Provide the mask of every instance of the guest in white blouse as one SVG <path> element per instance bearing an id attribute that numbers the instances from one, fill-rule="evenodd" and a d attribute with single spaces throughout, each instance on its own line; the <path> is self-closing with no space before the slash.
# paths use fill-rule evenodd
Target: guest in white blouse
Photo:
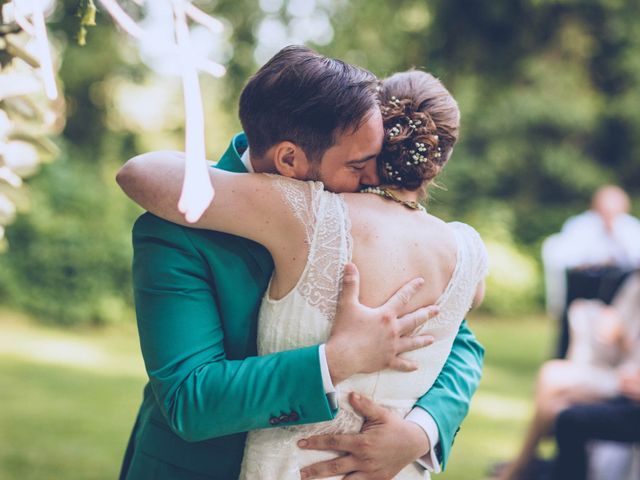
<path id="1" fill-rule="evenodd" d="M 565 308 L 566 294 L 565 272 L 569 269 L 600 267 L 616 267 L 627 270 L 631 270 L 640 267 L 640 220 L 630 215 L 630 203 L 628 195 L 619 186 L 605 185 L 597 190 L 593 197 L 591 209 L 567 220 L 560 233 L 552 235 L 544 242 L 542 251 L 545 273 L 547 308 L 550 314 L 560 316 Z"/>

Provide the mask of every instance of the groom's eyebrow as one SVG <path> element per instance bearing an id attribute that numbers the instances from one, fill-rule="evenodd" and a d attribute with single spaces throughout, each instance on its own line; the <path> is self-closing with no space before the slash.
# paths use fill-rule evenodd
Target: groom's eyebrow
<path id="1" fill-rule="evenodd" d="M 361 163 L 365 163 L 373 159 L 377 158 L 377 154 L 373 154 L 366 157 L 358 159 L 353 159 L 346 162 L 348 165 L 352 165 Z"/>

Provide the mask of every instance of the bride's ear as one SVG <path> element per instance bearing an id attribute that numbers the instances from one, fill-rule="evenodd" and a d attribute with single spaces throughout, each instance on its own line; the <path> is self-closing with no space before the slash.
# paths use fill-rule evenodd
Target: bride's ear
<path id="1" fill-rule="evenodd" d="M 293 143 L 288 141 L 284 141 L 274 146 L 274 160 L 275 168 L 279 174 L 287 177 L 299 179 L 305 179 L 310 166 L 309 162 L 304 152 L 300 147 Z"/>

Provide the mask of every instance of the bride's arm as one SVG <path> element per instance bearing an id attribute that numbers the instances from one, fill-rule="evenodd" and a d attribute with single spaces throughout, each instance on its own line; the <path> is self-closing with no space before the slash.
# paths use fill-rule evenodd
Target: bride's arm
<path id="1" fill-rule="evenodd" d="M 215 191 L 215 196 L 212 203 L 196 223 L 188 223 L 177 207 L 181 191 L 184 174 L 184 154 L 180 152 L 166 151 L 157 151 L 139 155 L 129 160 L 120 170 L 117 175 L 117 182 L 125 193 L 140 206 L 161 218 L 182 225 L 198 228 L 216 230 L 248 238 L 262 244 L 272 251 L 283 248 L 282 242 L 301 229 L 290 208 L 285 208 L 283 196 L 274 191 L 274 178 L 263 174 L 232 173 L 213 168 L 208 169 Z"/>
<path id="2" fill-rule="evenodd" d="M 473 300 L 472 304 L 472 308 L 476 308 L 479 307 L 482 303 L 484 299 L 486 287 L 486 283 L 484 278 L 479 283 L 476 290 Z"/>

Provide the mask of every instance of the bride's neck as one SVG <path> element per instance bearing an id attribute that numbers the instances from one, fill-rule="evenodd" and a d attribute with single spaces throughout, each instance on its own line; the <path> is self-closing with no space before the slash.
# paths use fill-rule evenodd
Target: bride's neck
<path id="1" fill-rule="evenodd" d="M 419 202 L 420 200 L 419 190 L 408 190 L 396 187 L 385 185 L 380 185 L 379 188 L 387 190 L 391 192 L 395 196 L 402 201 Z"/>

